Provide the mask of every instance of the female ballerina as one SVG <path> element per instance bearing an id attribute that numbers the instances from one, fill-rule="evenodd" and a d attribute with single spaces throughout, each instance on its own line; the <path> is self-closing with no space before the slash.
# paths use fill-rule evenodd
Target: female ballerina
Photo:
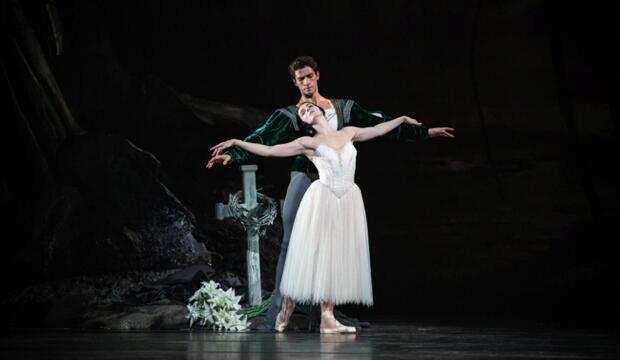
<path id="1" fill-rule="evenodd" d="M 345 326 L 336 320 L 333 314 L 333 306 L 348 303 L 354 303 L 371 306 L 373 302 L 369 248 L 365 210 L 360 190 L 354 182 L 357 151 L 352 143 L 364 141 L 383 135 L 402 124 L 422 125 L 413 118 L 402 116 L 372 127 L 360 128 L 351 126 L 336 130 L 329 126 L 322 108 L 310 102 L 304 102 L 298 108 L 298 115 L 304 123 L 314 129 L 316 135 L 301 137 L 288 143 L 271 146 L 231 139 L 214 146 L 215 155 L 232 146 L 238 146 L 256 155 L 270 157 L 287 157 L 303 154 L 313 162 L 319 173 L 319 180 L 312 183 L 304 195 L 295 218 L 279 290 L 283 295 L 282 308 L 276 319 L 275 330 L 282 332 L 285 328 L 297 302 L 321 305 L 320 333 L 344 333 L 357 332 L 355 327 Z"/>

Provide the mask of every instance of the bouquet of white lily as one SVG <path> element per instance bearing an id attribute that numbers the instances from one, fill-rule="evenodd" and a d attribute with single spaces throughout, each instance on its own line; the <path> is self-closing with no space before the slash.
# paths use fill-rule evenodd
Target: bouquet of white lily
<path id="1" fill-rule="evenodd" d="M 202 285 L 189 300 L 187 307 L 189 313 L 187 316 L 190 322 L 190 328 L 194 323 L 198 323 L 202 326 L 208 326 L 215 330 L 234 331 L 243 331 L 247 330 L 250 324 L 247 320 L 247 316 L 238 313 L 242 306 L 238 304 L 242 296 L 235 296 L 234 289 L 230 288 L 226 291 L 221 288 L 219 284 L 211 280 L 208 282 L 202 282 Z"/>

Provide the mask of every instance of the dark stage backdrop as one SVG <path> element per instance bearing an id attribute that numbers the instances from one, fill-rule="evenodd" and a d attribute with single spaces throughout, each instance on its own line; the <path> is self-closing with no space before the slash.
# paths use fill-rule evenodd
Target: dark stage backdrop
<path id="1" fill-rule="evenodd" d="M 57 3 L 64 30 L 65 54 L 48 57 L 73 116 L 84 129 L 122 135 L 160 159 L 170 187 L 200 222 L 213 216 L 214 201 L 224 201 L 226 191 L 240 187 L 236 169 L 204 170 L 208 147 L 227 137 L 248 135 L 273 109 L 297 102 L 298 94 L 287 73 L 287 64 L 298 55 L 312 55 L 320 64 L 320 90 L 325 97 L 354 99 L 363 106 L 393 115 L 409 114 L 428 126 L 456 127 L 455 140 L 435 139 L 417 143 L 397 143 L 383 138 L 359 145 L 357 180 L 364 196 L 370 232 L 375 307 L 370 310 L 350 305 L 347 311 L 364 316 L 389 316 L 420 320 L 505 319 L 602 322 L 620 318 L 612 290 L 618 285 L 618 245 L 613 235 L 618 218 L 617 136 L 618 114 L 618 58 L 615 54 L 618 8 L 614 2 L 574 3 L 539 1 L 328 1 L 290 3 L 157 0 L 124 2 L 72 1 Z M 184 96 L 257 110 L 261 114 L 245 124 L 223 124 L 189 146 L 178 147 L 184 136 L 168 137 L 165 129 L 182 134 L 186 122 L 167 117 L 165 126 L 150 126 L 147 105 L 128 101 L 132 92 L 150 91 L 153 87 Z M 270 196 L 284 198 L 290 160 L 259 160 L 259 183 Z M 33 6 L 28 8 L 36 28 L 46 28 L 48 20 Z M 50 33 L 40 32 L 44 48 L 53 53 Z M 205 246 L 228 240 L 212 236 Z"/>

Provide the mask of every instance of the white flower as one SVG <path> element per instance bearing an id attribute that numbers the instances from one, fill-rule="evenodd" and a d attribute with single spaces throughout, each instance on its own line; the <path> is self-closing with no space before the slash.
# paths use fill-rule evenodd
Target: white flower
<path id="1" fill-rule="evenodd" d="M 215 330 L 224 331 L 243 331 L 248 329 L 249 325 L 246 315 L 241 315 L 238 311 L 242 308 L 239 302 L 242 296 L 236 296 L 233 287 L 225 291 L 221 288 L 219 284 L 213 281 L 208 282 L 202 282 L 202 286 L 189 298 L 187 307 L 188 311 L 187 317 L 190 322 L 190 328 L 194 323 L 198 323 L 203 326 L 208 326 Z"/>

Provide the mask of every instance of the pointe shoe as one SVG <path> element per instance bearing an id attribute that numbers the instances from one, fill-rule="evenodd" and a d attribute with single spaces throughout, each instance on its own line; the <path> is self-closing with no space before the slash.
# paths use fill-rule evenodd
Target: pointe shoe
<path id="1" fill-rule="evenodd" d="M 338 325 L 336 327 L 332 328 L 320 328 L 320 333 L 325 334 L 348 333 L 356 333 L 356 327 L 346 326 L 337 321 L 331 311 L 324 311 L 321 315 L 322 317 L 331 318 L 335 320 Z"/>
<path id="2" fill-rule="evenodd" d="M 277 332 L 283 332 L 287 325 L 288 325 L 288 321 L 280 320 L 283 315 L 282 311 L 280 312 L 279 312 L 276 318 L 276 320 L 274 328 Z"/>
<path id="3" fill-rule="evenodd" d="M 288 324 L 288 321 L 295 307 L 295 303 L 285 296 L 282 301 L 282 307 L 281 311 L 277 315 L 275 324 L 274 329 L 278 332 L 283 332 Z"/>

